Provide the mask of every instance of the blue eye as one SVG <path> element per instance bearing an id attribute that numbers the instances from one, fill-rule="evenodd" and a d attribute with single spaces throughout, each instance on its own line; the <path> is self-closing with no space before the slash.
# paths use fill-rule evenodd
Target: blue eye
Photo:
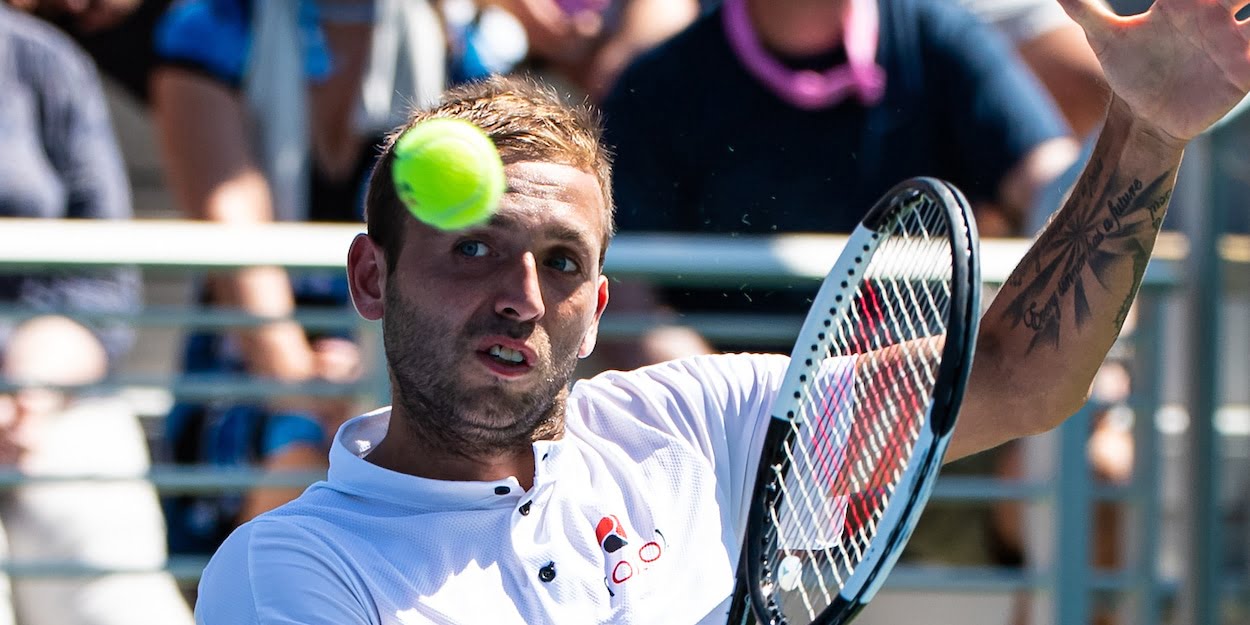
<path id="1" fill-rule="evenodd" d="M 473 241 L 471 240 L 458 243 L 455 248 L 457 252 L 465 256 L 472 257 L 482 257 L 489 254 L 490 248 L 484 243 L 480 241 Z"/>
<path id="2" fill-rule="evenodd" d="M 549 260 L 547 264 L 558 271 L 566 273 L 574 273 L 579 270 L 579 266 L 576 261 L 566 256 L 559 256 Z"/>

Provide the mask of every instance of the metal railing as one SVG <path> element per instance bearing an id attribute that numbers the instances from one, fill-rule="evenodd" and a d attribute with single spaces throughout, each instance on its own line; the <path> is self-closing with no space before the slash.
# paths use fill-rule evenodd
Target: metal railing
<path id="1" fill-rule="evenodd" d="M 1116 348 L 1136 362 L 1134 392 L 1136 463 L 1132 484 L 1122 487 L 1097 487 L 1091 483 L 1084 454 L 1089 414 L 1083 410 L 1060 429 L 1058 473 L 1053 480 L 1015 481 L 949 476 L 938 481 L 935 499 L 982 501 L 1015 500 L 1052 502 L 1058 524 L 1053 568 L 1044 571 L 1008 569 L 899 566 L 887 588 L 995 592 L 1046 590 L 1053 591 L 1056 623 L 1084 622 L 1096 593 L 1124 593 L 1137 604 L 1135 623 L 1160 622 L 1161 605 L 1182 586 L 1177 578 L 1161 575 L 1156 562 L 1160 533 L 1160 431 L 1155 418 L 1162 404 L 1164 308 L 1187 273 L 1185 238 L 1164 234 L 1146 274 L 1138 307 L 1139 320 L 1131 341 Z M 263 265 L 283 266 L 295 271 L 342 268 L 350 241 L 361 229 L 350 225 L 273 224 L 244 227 L 173 221 L 91 222 L 77 221 L 5 220 L 0 227 L 0 270 L 44 271 L 53 268 L 132 264 L 149 272 L 194 272 Z M 644 278 L 655 283 L 733 287 L 821 280 L 842 246 L 843 237 L 817 235 L 758 237 L 621 235 L 609 250 L 605 272 L 615 278 Z M 118 376 L 103 386 L 114 390 L 137 387 L 156 388 L 180 398 L 233 396 L 255 398 L 295 392 L 322 395 L 350 393 L 377 403 L 387 402 L 385 371 L 373 366 L 367 378 L 353 385 L 281 385 L 237 375 Z M 237 491 L 257 486 L 305 485 L 318 476 L 309 473 L 277 474 L 258 470 L 157 465 L 145 474 L 125 477 L 82 475 L 32 478 L 13 471 L 0 471 L 0 488 L 10 488 L 35 481 L 144 479 L 165 493 Z M 1137 537 L 1133 560 L 1116 574 L 1096 574 L 1089 565 L 1090 502 L 1101 499 L 1124 501 L 1133 507 Z M 712 338 L 785 343 L 795 335 L 805 310 L 760 323 L 760 316 L 711 315 L 682 318 Z M 188 307 L 147 308 L 124 318 L 139 327 L 218 328 L 253 325 L 273 321 L 234 310 Z M 987 240 L 982 242 L 983 276 L 987 285 L 1002 283 L 1029 245 L 1021 240 Z M 1250 243 L 1246 238 L 1226 237 L 1220 243 L 1219 258 L 1238 269 L 1224 272 L 1224 288 L 1249 292 Z M 97 575 L 107 571 L 78 562 L 4 562 L 0 568 L 12 575 L 39 576 Z M 311 326 L 331 328 L 368 328 L 348 309 L 336 312 L 298 311 L 293 319 Z M 618 315 L 604 321 L 603 336 L 633 336 L 657 322 L 654 318 Z M 183 579 L 196 578 L 205 561 L 199 558 L 171 558 L 164 569 Z M 32 317 L 33 311 L 0 307 L 0 320 Z"/>

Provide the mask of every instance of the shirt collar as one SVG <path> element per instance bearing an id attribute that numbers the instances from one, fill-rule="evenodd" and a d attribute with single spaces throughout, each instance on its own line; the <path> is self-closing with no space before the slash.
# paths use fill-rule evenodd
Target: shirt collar
<path id="1" fill-rule="evenodd" d="M 385 407 L 349 420 L 340 427 L 331 449 L 327 482 L 333 489 L 371 498 L 378 498 L 419 510 L 441 511 L 504 508 L 514 507 L 526 493 L 515 477 L 491 481 L 451 481 L 430 479 L 401 473 L 380 467 L 363 459 L 386 437 L 391 415 L 390 407 Z M 554 481 L 566 444 L 562 441 L 539 441 L 534 444 L 536 474 L 535 489 Z"/>

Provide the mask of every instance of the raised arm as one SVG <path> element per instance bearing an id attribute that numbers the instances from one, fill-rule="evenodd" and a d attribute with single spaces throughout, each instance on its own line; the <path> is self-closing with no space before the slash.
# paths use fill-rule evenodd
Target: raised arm
<path id="1" fill-rule="evenodd" d="M 1250 88 L 1250 26 L 1233 16 L 1246 0 L 1158 0 L 1149 12 L 1132 17 L 1118 17 L 1094 0 L 1061 0 L 1071 16 L 1082 25 L 1101 62 L 1114 94 L 1099 141 L 1072 195 L 1019 264 L 983 319 L 971 381 L 947 459 L 954 459 L 1023 436 L 1051 429 L 1075 412 L 1086 399 L 1091 380 L 1117 336 L 1139 286 L 1167 208 L 1184 146 L 1237 104 Z"/>

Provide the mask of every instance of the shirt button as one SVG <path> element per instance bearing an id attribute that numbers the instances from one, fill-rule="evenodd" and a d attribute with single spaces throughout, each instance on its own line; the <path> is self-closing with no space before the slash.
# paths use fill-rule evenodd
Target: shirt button
<path id="1" fill-rule="evenodd" d="M 538 575 L 540 580 L 544 582 L 551 582 L 556 577 L 555 562 L 550 562 L 541 568 L 540 569 Z"/>
<path id="2" fill-rule="evenodd" d="M 519 509 L 519 513 L 524 516 L 530 514 L 532 501 L 528 501 L 524 503 Z"/>
<path id="3" fill-rule="evenodd" d="M 500 495 L 506 495 L 510 493 L 510 487 L 506 486 L 497 486 L 494 490 L 495 494 Z"/>

